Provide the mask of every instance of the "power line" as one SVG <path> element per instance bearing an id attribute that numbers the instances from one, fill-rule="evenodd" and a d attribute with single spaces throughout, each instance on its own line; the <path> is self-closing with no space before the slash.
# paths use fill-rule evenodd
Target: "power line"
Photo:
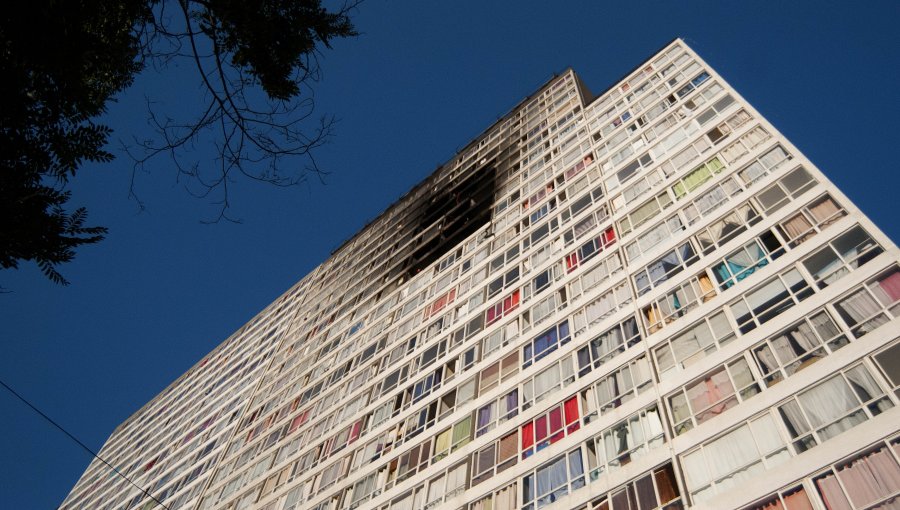
<path id="1" fill-rule="evenodd" d="M 114 472 L 166 510 L 170 510 L 168 507 L 142 487 L 138 485 L 128 477 L 100 456 L 75 436 L 55 421 L 8 385 L 4 381 L 0 380 L 0 384 L 17 398 L 79 445 L 92 456 L 100 461 Z"/>

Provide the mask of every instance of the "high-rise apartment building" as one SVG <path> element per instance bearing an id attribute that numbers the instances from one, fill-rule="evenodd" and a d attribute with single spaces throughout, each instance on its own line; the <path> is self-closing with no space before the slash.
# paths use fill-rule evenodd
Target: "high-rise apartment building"
<path id="1" fill-rule="evenodd" d="M 593 96 L 571 70 L 553 78 L 335 251 L 332 256 L 115 430 L 99 454 L 169 509 L 282 510 L 317 509 L 605 509 L 698 508 L 835 509 L 900 507 L 900 251 L 815 166 L 682 41 L 675 40 L 601 95 Z M 162 505 L 96 460 L 62 504 L 61 509 L 162 509 Z"/>

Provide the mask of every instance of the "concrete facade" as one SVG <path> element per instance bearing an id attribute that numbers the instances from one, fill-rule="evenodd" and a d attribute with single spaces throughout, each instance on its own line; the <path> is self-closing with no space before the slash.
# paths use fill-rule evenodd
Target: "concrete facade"
<path id="1" fill-rule="evenodd" d="M 115 430 L 100 454 L 170 510 L 433 509 L 583 508 L 608 510 L 666 508 L 897 508 L 900 489 L 900 250 L 798 150 L 681 40 L 675 40 L 601 95 L 592 95 L 571 69 L 553 78 L 335 251 L 332 256 Z M 95 460 L 63 503 L 61 509 L 152 509 L 158 503 Z"/>

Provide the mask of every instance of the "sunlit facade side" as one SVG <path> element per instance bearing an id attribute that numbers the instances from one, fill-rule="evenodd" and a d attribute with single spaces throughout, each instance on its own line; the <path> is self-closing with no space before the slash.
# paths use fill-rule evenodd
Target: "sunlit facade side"
<path id="1" fill-rule="evenodd" d="M 900 504 L 900 250 L 798 150 L 681 40 L 675 40 L 600 95 L 592 95 L 571 69 L 549 81 L 351 238 L 307 276 L 115 430 L 99 454 L 169 509 L 229 510 L 448 509 L 482 510 L 707 508 L 859 509 Z M 151 509 L 158 503 L 98 460 L 93 462 L 62 504 L 61 509 Z"/>

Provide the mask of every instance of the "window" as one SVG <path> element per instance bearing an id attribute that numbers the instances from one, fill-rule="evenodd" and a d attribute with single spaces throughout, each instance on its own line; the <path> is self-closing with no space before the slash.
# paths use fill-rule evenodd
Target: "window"
<path id="1" fill-rule="evenodd" d="M 803 167 L 798 167 L 756 195 L 755 199 L 762 208 L 763 212 L 768 215 L 776 211 L 818 183 Z"/>
<path id="2" fill-rule="evenodd" d="M 629 244 L 625 248 L 627 259 L 632 263 L 636 261 L 645 253 L 661 245 L 662 242 L 673 237 L 679 232 L 685 229 L 680 217 L 676 214 L 640 234 L 637 239 Z"/>
<path id="3" fill-rule="evenodd" d="M 661 183 L 664 179 L 659 170 L 653 170 L 623 190 L 622 193 L 614 197 L 611 201 L 614 211 L 618 211 L 633 203 L 648 192 Z"/>
<path id="4" fill-rule="evenodd" d="M 664 255 L 636 273 L 633 278 L 636 291 L 638 296 L 644 295 L 652 288 L 658 286 L 683 270 L 698 260 L 698 256 L 690 240 L 688 240 Z"/>
<path id="5" fill-rule="evenodd" d="M 895 395 L 900 397 L 900 342 L 896 341 L 891 346 L 874 355 L 873 359 L 880 370 L 891 387 Z"/>
<path id="6" fill-rule="evenodd" d="M 612 254 L 596 264 L 581 276 L 572 280 L 570 284 L 570 293 L 573 300 L 594 287 L 607 280 L 609 277 L 618 273 L 623 269 L 623 265 L 620 256 L 618 252 L 613 252 Z"/>
<path id="7" fill-rule="evenodd" d="M 398 472 L 396 482 L 398 483 L 411 477 L 428 466 L 430 458 L 431 446 L 431 440 L 429 437 L 425 442 L 416 445 L 411 449 L 399 457 L 398 464 Z"/>
<path id="8" fill-rule="evenodd" d="M 575 450 L 558 457 L 524 476 L 522 480 L 522 496 L 523 510 L 533 510 L 542 508 L 567 495 L 572 491 L 582 488 L 585 484 L 583 463 L 580 450 Z"/>
<path id="9" fill-rule="evenodd" d="M 586 442 L 586 453 L 589 472 L 591 481 L 597 480 L 600 476 L 617 470 L 665 443 L 665 435 L 658 408 L 654 405 L 635 414 L 609 427 Z"/>
<path id="10" fill-rule="evenodd" d="M 518 351 L 514 351 L 502 359 L 483 369 L 480 373 L 479 395 L 482 395 L 489 390 L 492 389 L 513 375 L 518 372 L 519 359 L 519 355 Z"/>
<path id="11" fill-rule="evenodd" d="M 425 308 L 423 319 L 427 319 L 436 315 L 448 305 L 453 302 L 456 296 L 456 289 L 454 288 L 439 297 L 430 305 Z"/>
<path id="12" fill-rule="evenodd" d="M 568 320 L 564 320 L 555 326 L 545 331 L 529 342 L 523 347 L 522 354 L 522 369 L 526 368 L 530 366 L 552 352 L 558 347 L 565 344 L 571 339 Z"/>
<path id="13" fill-rule="evenodd" d="M 668 397 L 667 401 L 672 413 L 671 417 L 674 433 L 679 435 L 741 403 L 761 391 L 745 358 L 741 357 L 708 373 L 702 377 L 679 389 L 675 394 Z"/>
<path id="14" fill-rule="evenodd" d="M 590 240 L 581 246 L 575 251 L 565 257 L 566 268 L 567 272 L 572 272 L 589 259 L 606 249 L 615 242 L 616 238 L 614 228 L 610 226 L 598 236 Z"/>
<path id="15" fill-rule="evenodd" d="M 867 452 L 837 465 L 814 479 L 815 486 L 829 510 L 847 510 L 869 508 L 887 508 L 896 503 L 896 498 L 900 490 L 900 466 L 889 448 L 882 444 Z M 898 447 L 895 440 L 893 447 L 896 453 Z"/>
<path id="16" fill-rule="evenodd" d="M 522 446 L 522 459 L 526 458 L 561 439 L 567 435 L 580 429 L 578 398 L 575 395 L 556 405 L 550 407 L 548 411 L 527 422 L 521 426 Z"/>
<path id="17" fill-rule="evenodd" d="M 468 510 L 514 510 L 518 509 L 517 498 L 518 493 L 516 483 L 513 483 L 493 493 L 480 498 L 468 506 Z"/>
<path id="18" fill-rule="evenodd" d="M 490 325 L 497 321 L 512 311 L 518 308 L 520 301 L 520 291 L 517 289 L 508 295 L 499 302 L 488 307 L 485 313 L 485 324 Z"/>
<path id="19" fill-rule="evenodd" d="M 713 211 L 717 209 L 731 198 L 743 191 L 733 177 L 727 177 L 711 187 L 702 194 L 696 197 L 693 201 L 683 208 L 683 212 L 689 225 L 693 225 L 701 218 L 709 214 Z"/>
<path id="20" fill-rule="evenodd" d="M 723 149 L 721 155 L 727 161 L 733 163 L 747 154 L 752 150 L 763 142 L 769 139 L 771 135 L 762 127 L 756 126 L 740 138 Z M 713 138 L 717 135 L 713 132 L 709 132 Z"/>
<path id="21" fill-rule="evenodd" d="M 765 283 L 730 304 L 731 309 L 741 333 L 745 334 L 778 315 L 814 293 L 800 272 L 793 268 L 771 279 Z"/>
<path id="22" fill-rule="evenodd" d="M 618 222 L 619 232 L 623 236 L 642 225 L 654 217 L 664 209 L 668 207 L 672 204 L 672 200 L 665 191 L 640 206 L 630 213 L 624 218 Z"/>
<path id="23" fill-rule="evenodd" d="M 603 187 L 599 185 L 589 192 L 573 200 L 570 206 L 562 211 L 560 218 L 563 224 L 564 223 L 575 217 L 580 213 L 586 209 L 593 203 L 599 202 L 604 196 Z M 566 192 L 570 197 L 574 198 L 575 191 Z"/>
<path id="24" fill-rule="evenodd" d="M 704 271 L 698 275 L 691 277 L 684 283 L 674 288 L 662 297 L 652 302 L 641 311 L 649 334 L 654 333 L 683 316 L 703 302 L 710 300 L 716 295 L 715 289 L 708 275 Z"/>
<path id="25" fill-rule="evenodd" d="M 539 301 L 534 305 L 523 315 L 526 322 L 523 329 L 527 329 L 532 325 L 537 325 L 554 314 L 558 310 L 565 306 L 566 303 L 565 292 L 563 288 L 552 293 Z M 527 321 L 530 317 L 530 323 Z"/>
<path id="26" fill-rule="evenodd" d="M 743 510 L 810 510 L 814 508 L 812 504 L 804 486 L 801 485 L 779 491 L 756 504 Z"/>
<path id="27" fill-rule="evenodd" d="M 591 501 L 590 505 L 591 510 L 621 510 L 643 510 L 661 508 L 668 510 L 683 509 L 684 505 L 680 497 L 680 492 L 671 463 L 667 463 L 598 498 Z"/>
<path id="28" fill-rule="evenodd" d="M 724 165 L 719 158 L 715 157 L 691 171 L 674 185 L 672 189 L 677 199 L 681 199 L 687 194 L 709 180 L 724 169 Z"/>
<path id="29" fill-rule="evenodd" d="M 511 269 L 505 274 L 488 283 L 488 298 L 494 297 L 505 288 L 507 288 L 519 279 L 520 274 L 520 270 L 518 266 Z"/>
<path id="30" fill-rule="evenodd" d="M 756 272 L 784 253 L 781 243 L 771 231 L 766 230 L 758 237 L 724 257 L 721 262 L 712 266 L 711 270 L 717 281 L 721 290 L 729 288 Z"/>
<path id="31" fill-rule="evenodd" d="M 553 391 L 566 386 L 574 382 L 575 378 L 570 357 L 565 357 L 558 362 L 553 364 L 536 375 L 531 379 L 527 380 L 523 385 L 523 398 L 522 409 L 525 410 L 545 398 Z"/>
<path id="32" fill-rule="evenodd" d="M 542 291 L 547 289 L 551 284 L 562 276 L 561 267 L 561 263 L 554 263 L 542 271 L 536 274 L 529 283 L 525 285 L 524 289 L 525 299 L 528 299 L 534 295 L 538 294 Z"/>
<path id="33" fill-rule="evenodd" d="M 779 223 L 778 228 L 784 238 L 788 240 L 788 246 L 794 247 L 802 243 L 847 214 L 842 207 L 827 194 L 804 207 L 797 213 Z"/>
<path id="34" fill-rule="evenodd" d="M 778 408 L 795 446 L 798 451 L 805 451 L 893 407 L 893 404 L 863 364 L 850 369 L 833 376 L 792 398 Z"/>
<path id="35" fill-rule="evenodd" d="M 776 171 L 779 166 L 793 158 L 781 145 L 777 145 L 759 157 L 752 163 L 741 170 L 737 174 L 746 186 L 750 186 L 755 182 L 772 172 Z"/>
<path id="36" fill-rule="evenodd" d="M 668 375 L 672 374 L 697 362 L 734 338 L 734 333 L 728 320 L 723 312 L 718 312 L 710 317 L 703 319 L 672 339 L 655 348 L 654 353 L 659 371 L 660 378 L 665 379 Z"/>
<path id="37" fill-rule="evenodd" d="M 687 488 L 695 502 L 700 502 L 708 499 L 714 495 L 737 487 L 740 482 L 750 479 L 780 464 L 789 458 L 790 454 L 772 416 L 767 413 L 739 426 L 719 437 L 704 443 L 697 449 L 682 456 L 682 464 Z"/>
<path id="38" fill-rule="evenodd" d="M 825 247 L 804 259 L 803 263 L 807 270 L 811 273 L 819 288 L 824 288 L 883 252 L 883 250 L 861 227 L 857 225 L 829 242 Z"/>
<path id="39" fill-rule="evenodd" d="M 627 318 L 623 321 L 593 338 L 588 344 L 577 351 L 578 367 L 579 374 L 583 375 L 609 361 L 629 347 L 636 345 L 641 339 L 641 333 L 636 319 L 632 316 Z"/>
<path id="40" fill-rule="evenodd" d="M 631 290 L 627 282 L 623 281 L 592 301 L 586 306 L 573 314 L 572 319 L 576 334 L 580 334 L 586 328 L 595 324 L 607 317 L 616 311 L 621 309 L 633 301 Z"/>
<path id="41" fill-rule="evenodd" d="M 454 424 L 452 428 L 451 451 L 455 451 L 468 443 L 472 438 L 472 416 L 468 416 Z"/>
<path id="42" fill-rule="evenodd" d="M 518 414 L 518 404 L 519 396 L 518 389 L 513 389 L 512 391 L 496 400 L 490 402 L 477 409 L 476 414 L 476 424 L 475 437 L 481 436 L 496 427 L 497 425 L 506 421 Z"/>
<path id="43" fill-rule="evenodd" d="M 778 382 L 846 345 L 849 341 L 826 311 L 820 310 L 810 314 L 802 320 L 752 348 L 753 356 L 766 384 L 770 386 Z"/>
<path id="44" fill-rule="evenodd" d="M 641 356 L 603 377 L 595 383 L 582 391 L 582 401 L 584 412 L 584 422 L 588 423 L 600 416 L 628 402 L 636 396 L 651 387 L 653 381 L 649 362 L 647 356 Z"/>
<path id="45" fill-rule="evenodd" d="M 723 218 L 700 230 L 696 235 L 703 253 L 707 255 L 715 250 L 760 221 L 761 217 L 752 204 L 746 203 L 737 207 L 727 214 Z"/>
<path id="46" fill-rule="evenodd" d="M 897 303 L 900 299 L 900 269 L 895 267 L 886 271 L 868 283 L 861 289 L 844 298 L 837 301 L 835 307 L 843 320 L 852 328 L 851 332 L 855 337 L 860 337 L 888 322 L 893 318 L 900 316 L 900 307 Z"/>

